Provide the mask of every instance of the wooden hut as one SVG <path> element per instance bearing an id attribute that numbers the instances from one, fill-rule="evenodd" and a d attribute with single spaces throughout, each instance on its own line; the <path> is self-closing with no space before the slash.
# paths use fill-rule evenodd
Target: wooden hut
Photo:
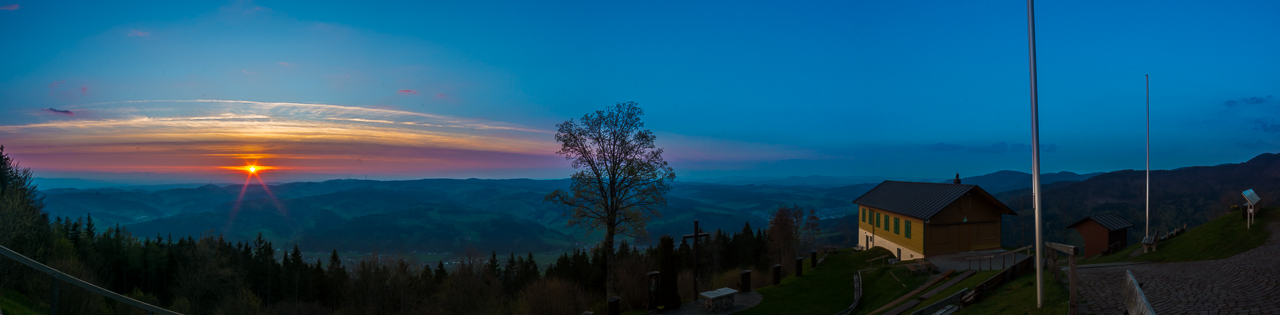
<path id="1" fill-rule="evenodd" d="M 1102 254 L 1108 254 L 1128 246 L 1127 229 L 1133 226 L 1133 224 L 1114 213 L 1105 213 L 1086 217 L 1066 227 L 1075 230 L 1085 239 L 1084 252 L 1084 257 L 1091 257 Z"/>

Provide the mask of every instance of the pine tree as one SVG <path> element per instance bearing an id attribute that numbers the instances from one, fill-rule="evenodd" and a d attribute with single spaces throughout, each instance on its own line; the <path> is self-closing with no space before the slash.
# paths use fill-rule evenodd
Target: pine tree
<path id="1" fill-rule="evenodd" d="M 436 283 L 442 283 L 446 278 L 448 274 L 444 266 L 442 261 L 439 261 L 435 270 L 434 279 Z"/>

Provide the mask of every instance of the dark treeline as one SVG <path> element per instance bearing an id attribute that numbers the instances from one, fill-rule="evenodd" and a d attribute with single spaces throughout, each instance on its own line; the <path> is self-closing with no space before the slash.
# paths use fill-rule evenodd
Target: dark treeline
<path id="1" fill-rule="evenodd" d="M 177 237 L 136 237 L 120 226 L 98 227 L 91 218 L 49 218 L 32 182 L 32 171 L 17 166 L 0 148 L 0 244 L 65 273 L 138 300 L 186 314 L 566 314 L 604 310 L 605 251 L 598 247 L 564 254 L 542 271 L 531 253 L 500 255 L 493 251 L 487 258 L 472 249 L 448 269 L 443 262 L 421 263 L 400 256 L 370 255 L 346 265 L 334 250 L 328 259 L 305 261 L 297 245 L 282 251 L 261 236 L 249 242 L 229 242 L 219 235 Z M 692 244 L 663 235 L 656 246 L 639 249 L 623 241 L 617 247 L 613 262 L 614 292 L 623 297 L 624 309 L 644 308 L 647 295 L 646 272 L 660 270 L 671 295 L 663 298 L 669 309 L 693 297 L 691 281 L 699 281 L 699 290 L 725 286 L 736 287 L 738 270 L 759 270 L 755 287 L 760 287 L 767 277 L 767 265 L 786 262 L 813 245 L 802 236 L 816 234 L 816 229 L 805 232 L 800 209 L 783 207 L 767 229 L 752 229 L 749 224 L 733 234 L 717 230 L 698 242 L 699 265 L 694 265 Z M 8 259 L 0 259 L 0 293 L 13 291 L 31 300 L 36 308 L 47 308 L 52 294 L 52 277 Z M 59 285 L 59 312 L 73 314 L 143 314 L 140 310 L 69 285 Z M 698 268 L 699 279 L 693 279 L 692 269 Z"/>

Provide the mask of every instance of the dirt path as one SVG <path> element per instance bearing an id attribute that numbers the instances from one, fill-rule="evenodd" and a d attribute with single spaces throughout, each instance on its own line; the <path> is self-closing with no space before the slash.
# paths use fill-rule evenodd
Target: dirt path
<path id="1" fill-rule="evenodd" d="M 1083 269 L 1079 270 L 1080 292 L 1089 310 L 1096 314 L 1123 314 L 1122 279 L 1126 270 L 1131 271 L 1136 279 L 1143 284 L 1143 291 L 1157 314 L 1280 314 L 1280 222 L 1274 222 L 1267 225 L 1272 234 L 1264 245 L 1225 259 L 1203 261 L 1168 263 L 1155 263 L 1138 265 Z"/>

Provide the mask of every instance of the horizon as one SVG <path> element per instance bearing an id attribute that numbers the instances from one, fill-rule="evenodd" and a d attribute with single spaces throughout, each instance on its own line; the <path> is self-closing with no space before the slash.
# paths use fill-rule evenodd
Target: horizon
<path id="1" fill-rule="evenodd" d="M 914 177 L 908 176 L 872 175 L 833 176 L 814 174 L 810 175 L 768 176 L 729 176 L 686 179 L 676 179 L 676 183 L 692 183 L 734 185 L 824 186 L 837 187 L 880 182 L 886 180 L 922 182 L 930 182 L 949 181 L 952 177 Z M 206 182 L 178 181 L 156 181 L 138 180 L 117 182 L 73 177 L 45 177 L 36 175 L 33 182 L 42 190 L 49 189 L 82 189 L 134 188 L 151 187 L 158 189 L 168 186 L 192 186 L 196 187 L 210 184 L 221 187 L 242 185 L 247 186 L 255 185 L 247 181 L 243 183 L 210 181 Z M 398 181 L 437 180 L 523 180 L 548 181 L 566 180 L 570 178 L 538 178 L 516 177 L 507 178 L 459 177 L 432 177 L 389 179 L 341 177 L 326 178 L 318 178 L 289 181 L 264 181 L 263 184 L 274 186 L 293 183 L 316 183 L 339 180 Z M 767 182 L 791 179 L 814 179 L 844 179 L 836 184 L 770 184 Z M 1069 171 L 1043 172 L 1042 174 L 1058 174 L 1095 175 L 1123 171 L 1138 171 L 1134 169 L 1115 169 L 1117 170 L 1094 172 L 1075 172 Z M 1152 169 L 1151 171 L 1170 171 L 1190 167 L 1215 166 L 1230 164 L 1242 164 L 1253 158 L 1240 161 L 1204 165 L 1188 165 L 1166 169 Z M 955 174 L 965 179 L 990 175 L 1003 172 L 1016 172 L 1029 175 L 1030 173 L 1018 170 L 1005 169 L 973 175 Z M 1258 155 L 1280 154 L 1265 152 Z"/>
<path id="2" fill-rule="evenodd" d="M 0 145 L 40 177 L 139 182 L 241 182 L 242 173 L 225 168 L 256 164 L 280 168 L 262 174 L 266 182 L 290 182 L 349 177 L 388 180 L 427 178 L 565 178 L 573 171 L 554 143 L 555 125 L 618 102 L 637 101 L 647 112 L 643 118 L 681 181 L 736 177 L 845 176 L 936 178 L 1030 168 L 1025 11 L 1023 6 L 936 2 L 803 4 L 675 3 L 619 4 L 567 2 L 552 6 L 523 3 L 406 4 L 390 11 L 379 5 L 346 6 L 284 1 L 231 1 L 220 4 L 156 2 L 128 4 L 92 3 L 66 7 L 39 3 L 11 5 L 0 16 L 0 27 L 18 30 L 0 52 Z M 1255 39 L 1280 37 L 1280 22 L 1265 14 L 1280 8 L 1278 3 L 1096 2 L 1044 3 L 1037 7 L 1043 172 L 1091 173 L 1143 168 L 1144 75 L 1151 74 L 1151 168 L 1159 169 L 1241 162 L 1280 145 L 1280 98 L 1280 60 L 1269 55 L 1279 44 Z"/>

